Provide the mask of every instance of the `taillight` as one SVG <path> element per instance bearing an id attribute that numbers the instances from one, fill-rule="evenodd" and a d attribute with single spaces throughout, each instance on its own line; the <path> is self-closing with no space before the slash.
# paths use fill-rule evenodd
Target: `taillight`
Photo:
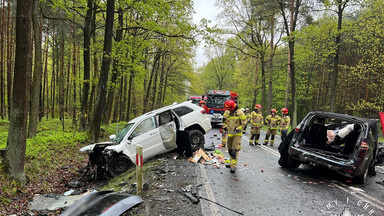
<path id="1" fill-rule="evenodd" d="M 366 151 L 370 149 L 369 148 L 368 144 L 364 141 L 363 141 L 360 146 L 359 149 L 360 150 Z"/>
<path id="2" fill-rule="evenodd" d="M 206 111 L 204 110 L 199 111 L 203 114 L 206 114 Z"/>
<path id="3" fill-rule="evenodd" d="M 102 213 L 106 212 L 108 210 L 113 206 L 117 203 L 115 203 L 113 204 L 102 211 Z"/>
<path id="4" fill-rule="evenodd" d="M 299 132 L 300 130 L 300 128 L 295 128 L 295 132 Z"/>

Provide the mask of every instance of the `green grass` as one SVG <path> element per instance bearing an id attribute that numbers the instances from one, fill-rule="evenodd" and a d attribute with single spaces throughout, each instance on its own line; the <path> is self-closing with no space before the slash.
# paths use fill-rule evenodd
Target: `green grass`
<path id="1" fill-rule="evenodd" d="M 27 184 L 38 185 L 41 193 L 48 193 L 52 188 L 52 181 L 58 178 L 51 175 L 61 169 L 64 165 L 71 164 L 69 171 L 73 173 L 86 164 L 87 156 L 78 151 L 83 146 L 90 144 L 90 134 L 86 131 L 80 133 L 72 123 L 72 119 L 65 119 L 63 130 L 63 122 L 58 119 L 44 119 L 38 123 L 37 133 L 35 137 L 27 139 L 26 145 L 25 162 L 25 174 L 28 180 Z M 21 192 L 28 189 L 11 179 L 4 170 L 4 165 L 0 157 L 0 204 L 6 204 L 11 202 L 16 193 Z M 8 135 L 9 121 L 0 120 L 0 149 L 5 149 Z M 116 123 L 102 126 L 102 132 L 104 136 L 100 138 L 100 141 L 108 140 L 110 134 L 116 134 Z M 121 122 L 118 129 L 122 129 L 125 126 L 126 122 Z"/>

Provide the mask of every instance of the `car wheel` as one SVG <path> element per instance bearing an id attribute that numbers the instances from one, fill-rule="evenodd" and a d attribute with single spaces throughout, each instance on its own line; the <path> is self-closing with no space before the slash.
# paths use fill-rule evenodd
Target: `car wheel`
<path id="1" fill-rule="evenodd" d="M 354 177 L 353 181 L 355 182 L 353 183 L 361 184 L 365 184 L 366 182 L 366 181 L 368 174 L 368 168 L 367 168 L 362 175 Z"/>
<path id="2" fill-rule="evenodd" d="M 120 155 L 121 156 L 114 157 L 108 164 L 108 170 L 109 174 L 113 177 L 115 177 L 123 173 L 133 166 L 133 164 L 131 160 L 126 156 Z"/>
<path id="3" fill-rule="evenodd" d="M 205 140 L 204 135 L 201 131 L 197 130 L 192 130 L 190 131 L 189 132 L 189 136 L 191 147 L 193 152 L 200 149 L 201 147 L 202 149 L 204 148 Z"/>
<path id="4" fill-rule="evenodd" d="M 294 169 L 298 168 L 301 164 L 300 162 L 292 158 L 291 156 L 287 155 L 281 155 L 279 160 L 278 161 L 279 165 L 283 168 L 287 168 Z"/>

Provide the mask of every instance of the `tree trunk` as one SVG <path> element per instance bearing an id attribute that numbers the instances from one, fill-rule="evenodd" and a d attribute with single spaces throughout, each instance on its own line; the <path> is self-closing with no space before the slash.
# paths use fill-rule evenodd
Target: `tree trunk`
<path id="1" fill-rule="evenodd" d="M 5 15 L 5 0 L 2 0 L 2 4 L 1 9 L 2 18 L 0 21 L 0 32 L 1 30 L 0 39 L 0 85 L 0 115 L 1 119 L 4 119 L 4 115 L 5 111 L 4 110 L 5 106 L 4 102 L 5 94 L 4 90 L 5 88 L 4 73 L 5 75 L 4 64 L 4 39 Z"/>
<path id="2" fill-rule="evenodd" d="M 99 138 L 99 133 L 100 129 L 101 119 L 104 109 L 106 100 L 108 78 L 111 59 L 112 42 L 113 30 L 113 24 L 115 0 L 107 0 L 107 12 L 105 32 L 104 39 L 104 43 L 103 56 L 102 67 L 98 87 L 98 97 L 94 113 L 94 117 L 92 122 L 92 126 L 93 142 L 98 142 Z"/>
<path id="3" fill-rule="evenodd" d="M 46 40 L 45 54 L 44 71 L 43 75 L 44 77 L 44 81 L 43 96 L 43 100 L 46 99 L 46 105 L 45 107 L 43 103 L 43 106 L 46 111 L 45 113 L 46 115 L 46 119 L 48 119 L 49 109 L 49 96 L 48 79 L 48 61 L 49 55 L 48 57 L 49 42 L 49 38 L 47 35 Z"/>
<path id="4" fill-rule="evenodd" d="M 40 23 L 39 6 L 39 0 L 33 0 L 33 17 L 32 15 L 33 22 L 35 49 L 35 61 L 34 66 L 33 79 L 31 101 L 31 109 L 29 115 L 29 119 L 28 138 L 36 136 L 39 113 L 40 94 L 41 90 L 42 70 L 42 35 Z"/>
<path id="5" fill-rule="evenodd" d="M 271 30 L 270 45 L 271 53 L 270 51 L 269 68 L 269 82 L 268 99 L 268 110 L 271 110 L 272 102 L 273 83 L 273 58 L 274 40 L 274 17 L 272 14 L 271 19 Z"/>
<path id="6" fill-rule="evenodd" d="M 256 58 L 255 65 L 255 70 L 254 85 L 253 98 L 252 103 L 252 107 L 256 107 L 255 106 L 257 102 L 257 93 L 258 89 L 257 91 L 258 75 L 258 61 Z"/>
<path id="7" fill-rule="evenodd" d="M 265 65 L 264 56 L 260 56 L 261 71 L 262 81 L 262 101 L 261 103 L 262 107 L 267 107 L 265 106 L 266 102 L 266 84 Z M 268 114 L 270 110 L 266 109 L 262 109 L 263 115 L 266 116 L 267 112 Z"/>
<path id="8" fill-rule="evenodd" d="M 9 174 L 13 178 L 24 183 L 25 179 L 24 167 L 25 161 L 26 139 L 28 111 L 28 102 L 29 82 L 32 71 L 32 37 L 31 39 L 32 14 L 33 0 L 17 0 L 16 25 L 16 48 L 14 78 L 12 105 L 5 157 L 5 163 Z"/>
<path id="9" fill-rule="evenodd" d="M 120 75 L 119 66 L 119 60 L 116 58 L 113 62 L 113 67 L 111 81 L 111 85 L 108 94 L 108 96 L 106 104 L 106 108 L 104 113 L 105 119 L 105 123 L 109 125 L 113 105 L 115 92 L 117 83 L 116 84 L 117 79 Z M 118 12 L 118 16 L 119 26 L 116 31 L 116 41 L 118 44 L 121 40 L 123 31 L 122 30 L 124 24 L 123 21 L 123 9 L 119 8 Z M 118 52 L 119 48 L 118 46 L 116 52 Z"/>
<path id="10" fill-rule="evenodd" d="M 87 130 L 87 122 L 88 98 L 90 86 L 90 56 L 91 32 L 90 34 L 92 20 L 92 16 L 93 8 L 92 8 L 94 0 L 88 0 L 87 3 L 87 10 L 86 14 L 84 27 L 83 32 L 83 37 L 84 41 L 83 48 L 83 57 L 84 67 L 82 95 L 81 104 L 81 108 L 79 128 L 80 131 L 84 131 Z"/>
<path id="11" fill-rule="evenodd" d="M 337 4 L 338 10 L 337 9 L 338 23 L 337 30 L 335 40 L 335 45 L 336 45 L 334 58 L 333 61 L 333 69 L 331 79 L 331 112 L 335 112 L 335 107 L 337 91 L 337 83 L 338 75 L 339 59 L 340 51 L 341 37 L 342 21 L 343 15 L 343 11 L 346 5 L 349 1 L 350 0 L 346 0 L 344 3 L 342 0 L 337 0 Z"/>
<path id="12" fill-rule="evenodd" d="M 9 25 L 11 19 L 11 15 L 10 10 L 11 0 L 8 0 L 8 10 L 7 29 L 7 51 L 8 49 L 7 56 L 7 92 L 8 112 L 8 120 L 10 117 L 11 106 L 12 96 L 12 81 L 13 83 L 12 77 L 13 49 L 13 27 L 14 23 L 13 21 L 10 28 Z"/>

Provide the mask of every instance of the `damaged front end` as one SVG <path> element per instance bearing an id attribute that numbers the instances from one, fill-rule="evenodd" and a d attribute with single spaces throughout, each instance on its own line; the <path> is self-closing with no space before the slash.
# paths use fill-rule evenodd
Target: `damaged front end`
<path id="1" fill-rule="evenodd" d="M 113 142 L 103 142 L 101 143 L 97 143 L 86 146 L 80 149 L 80 153 L 81 152 L 88 155 L 89 156 L 89 160 L 87 165 L 83 170 L 85 169 L 84 176 L 89 174 L 89 172 L 93 170 L 94 172 L 92 175 L 93 178 L 98 179 L 102 179 L 106 177 L 107 170 L 108 170 L 107 166 L 109 159 L 109 155 L 112 153 L 106 154 L 105 150 L 107 146 L 111 146 L 117 144 Z"/>

